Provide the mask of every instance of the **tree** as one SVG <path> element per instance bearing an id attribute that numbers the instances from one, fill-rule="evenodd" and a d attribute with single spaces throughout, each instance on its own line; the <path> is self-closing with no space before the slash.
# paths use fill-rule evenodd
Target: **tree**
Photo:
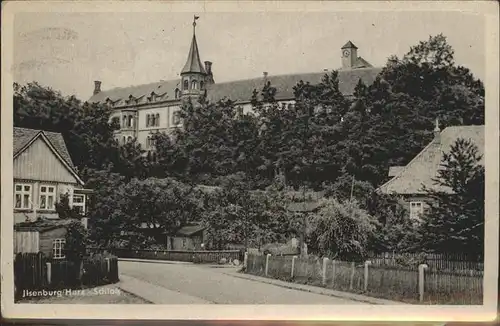
<path id="1" fill-rule="evenodd" d="M 344 201 L 340 202 L 335 199 L 330 198 L 321 200 L 321 206 L 319 210 L 314 216 L 309 224 L 308 237 L 308 247 L 316 251 L 321 255 L 327 255 L 340 260 L 354 261 L 361 260 L 367 256 L 368 250 L 368 243 L 370 236 L 376 229 L 377 221 L 364 210 L 360 208 L 356 201 Z"/>
<path id="2" fill-rule="evenodd" d="M 117 144 L 113 136 L 113 131 L 119 126 L 109 123 L 110 110 L 103 105 L 83 103 L 73 96 L 67 97 L 58 92 L 35 83 L 29 83 L 25 85 L 14 84 L 14 126 L 51 131 L 61 133 L 65 141 L 70 155 L 76 166 L 80 171 L 84 181 L 86 177 L 85 169 L 100 169 L 106 166 L 116 165 L 120 158 Z"/>
<path id="3" fill-rule="evenodd" d="M 59 201 L 55 205 L 56 211 L 60 219 L 79 219 L 81 216 L 79 212 L 76 208 L 71 208 L 69 198 L 69 194 L 62 194 Z"/>
<path id="4" fill-rule="evenodd" d="M 429 207 L 424 217 L 422 227 L 423 245 L 426 250 L 437 252 L 464 253 L 481 258 L 484 253 L 484 217 L 485 184 L 484 167 L 481 163 L 482 157 L 477 147 L 471 140 L 459 138 L 452 145 L 448 153 L 443 153 L 441 164 L 434 182 L 436 187 L 423 187 L 430 199 L 428 203 Z"/>

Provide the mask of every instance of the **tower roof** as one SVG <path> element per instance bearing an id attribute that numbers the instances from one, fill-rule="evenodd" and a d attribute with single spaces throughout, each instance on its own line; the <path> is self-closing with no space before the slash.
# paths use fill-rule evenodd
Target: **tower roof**
<path id="1" fill-rule="evenodd" d="M 340 49 L 351 48 L 357 49 L 357 47 L 350 41 L 349 41 Z"/>
<path id="2" fill-rule="evenodd" d="M 187 60 L 185 65 L 181 72 L 181 74 L 188 73 L 199 73 L 206 74 L 206 72 L 201 62 L 195 33 L 193 33 L 193 36 Z"/>

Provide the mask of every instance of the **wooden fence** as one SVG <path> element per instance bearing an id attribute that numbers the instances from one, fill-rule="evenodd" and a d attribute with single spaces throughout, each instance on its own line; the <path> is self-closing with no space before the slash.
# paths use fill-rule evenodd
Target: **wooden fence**
<path id="1" fill-rule="evenodd" d="M 94 286 L 118 282 L 118 261 L 116 257 L 108 257 L 98 256 L 87 258 L 80 262 L 75 262 L 64 260 L 49 259 L 41 252 L 37 253 L 20 253 L 15 256 L 14 261 L 14 271 L 15 297 L 18 298 L 23 292 L 23 290 L 35 290 Z"/>
<path id="2" fill-rule="evenodd" d="M 109 252 L 120 258 L 160 260 L 176 261 L 200 263 L 218 263 L 225 258 L 226 262 L 231 262 L 237 259 L 242 260 L 242 252 L 238 250 L 210 251 L 206 250 L 198 251 L 180 251 L 164 250 L 142 249 L 138 250 L 128 249 L 114 249 L 92 248 L 88 248 L 88 252 Z"/>
<path id="3" fill-rule="evenodd" d="M 360 263 L 326 260 L 313 257 L 309 258 L 270 256 L 248 254 L 246 272 L 251 274 L 264 276 L 316 286 L 321 286 L 337 290 L 358 293 L 363 293 L 370 296 L 413 303 L 436 304 L 483 304 L 483 271 L 469 270 L 440 271 L 436 268 L 425 270 L 424 275 L 424 288 L 422 300 L 420 302 L 419 277 L 418 266 L 367 265 Z M 365 267 L 368 272 L 365 276 Z"/>
<path id="4" fill-rule="evenodd" d="M 476 271 L 484 270 L 484 265 L 482 257 L 471 257 L 470 255 L 462 254 L 427 254 L 407 253 L 403 254 L 391 253 L 382 253 L 384 254 L 372 255 L 368 258 L 372 263 L 373 265 L 399 267 L 403 261 L 419 263 L 424 263 L 428 265 L 430 270 L 449 271 L 478 270 Z"/>

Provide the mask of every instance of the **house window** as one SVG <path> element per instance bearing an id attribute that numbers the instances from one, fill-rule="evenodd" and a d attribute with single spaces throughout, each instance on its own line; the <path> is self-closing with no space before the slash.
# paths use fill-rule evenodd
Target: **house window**
<path id="1" fill-rule="evenodd" d="M 180 120 L 179 112 L 178 111 L 174 111 L 176 112 L 173 112 L 172 120 L 172 124 L 175 126 L 179 125 L 181 121 Z"/>
<path id="2" fill-rule="evenodd" d="M 24 208 L 27 209 L 31 208 L 31 200 L 32 186 L 28 184 L 15 184 L 15 208 L 20 208 L 20 209 Z"/>
<path id="3" fill-rule="evenodd" d="M 423 202 L 410 202 L 410 218 L 413 219 L 419 219 L 420 217 L 423 213 Z"/>
<path id="4" fill-rule="evenodd" d="M 189 86 L 189 84 L 188 80 L 184 80 L 183 85 L 183 90 L 188 90 Z"/>
<path id="5" fill-rule="evenodd" d="M 55 186 L 42 185 L 40 186 L 39 207 L 41 209 L 46 209 L 51 210 L 55 209 Z"/>
<path id="6" fill-rule="evenodd" d="M 81 194 L 74 194 L 73 197 L 73 208 L 77 210 L 79 214 L 84 215 L 85 213 L 85 196 Z"/>
<path id="7" fill-rule="evenodd" d="M 65 241 L 66 243 L 65 239 L 62 238 L 58 238 L 53 240 L 53 258 L 56 259 L 64 259 L 65 257 L 64 251 Z"/>

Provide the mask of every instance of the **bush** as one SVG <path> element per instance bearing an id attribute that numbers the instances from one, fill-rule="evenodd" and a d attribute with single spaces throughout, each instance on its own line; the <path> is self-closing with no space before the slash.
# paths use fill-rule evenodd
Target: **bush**
<path id="1" fill-rule="evenodd" d="M 95 286 L 113 283 L 117 282 L 119 280 L 118 273 L 118 262 L 117 257 L 111 254 L 107 253 L 97 253 L 85 258 L 83 261 L 83 269 L 82 284 L 88 286 Z M 108 259 L 109 261 L 109 272 L 108 269 Z"/>

